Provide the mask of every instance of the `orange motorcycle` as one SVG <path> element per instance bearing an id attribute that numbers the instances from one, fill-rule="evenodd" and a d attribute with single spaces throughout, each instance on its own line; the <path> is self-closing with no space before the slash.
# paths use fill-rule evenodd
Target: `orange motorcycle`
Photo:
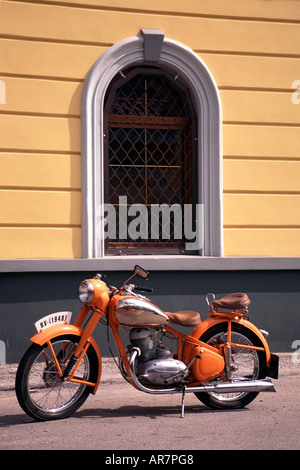
<path id="1" fill-rule="evenodd" d="M 36 322 L 37 333 L 31 339 L 32 343 L 24 355 L 19 365 L 16 377 L 16 395 L 23 410 L 31 417 L 38 420 L 48 420 L 65 418 L 75 412 L 85 401 L 90 393 L 95 394 L 101 379 L 101 354 L 92 333 L 99 322 L 105 324 L 114 337 L 119 357 L 118 366 L 123 377 L 138 390 L 151 394 L 181 394 L 181 416 L 184 416 L 184 393 L 193 393 L 205 405 L 218 409 L 240 408 L 246 406 L 262 391 L 275 391 L 272 381 L 265 377 L 278 378 L 278 356 L 271 354 L 266 338 L 267 333 L 259 329 L 248 320 L 248 306 L 251 302 L 245 293 L 234 293 L 217 300 L 213 294 L 207 294 L 206 299 L 209 306 L 209 317 L 201 322 L 199 313 L 192 311 L 164 312 L 138 291 L 149 292 L 153 290 L 128 283 L 136 275 L 148 280 L 149 274 L 139 266 L 135 266 L 134 274 L 119 288 L 107 285 L 105 276 L 98 274 L 92 279 L 84 280 L 79 287 L 79 299 L 83 305 L 74 323 L 70 324 L 71 312 L 59 312 L 51 314 Z M 194 328 L 190 334 L 185 334 L 171 327 L 170 323 Z M 124 346 L 120 333 L 120 328 L 128 332 L 128 346 Z M 169 348 L 163 343 L 170 343 Z"/>

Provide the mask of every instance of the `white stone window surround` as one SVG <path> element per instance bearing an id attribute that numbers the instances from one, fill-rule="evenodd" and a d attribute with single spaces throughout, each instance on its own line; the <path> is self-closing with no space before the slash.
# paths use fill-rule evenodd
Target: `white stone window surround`
<path id="1" fill-rule="evenodd" d="M 99 215 L 99 209 L 104 202 L 103 166 L 104 162 L 104 137 L 103 133 L 104 123 L 104 100 L 107 88 L 115 75 L 128 67 L 152 64 L 180 76 L 190 90 L 198 120 L 197 138 L 197 147 L 199 163 L 198 178 L 198 201 L 204 204 L 204 245 L 201 256 L 221 257 L 223 253 L 222 232 L 222 129 L 221 102 L 216 84 L 211 74 L 199 56 L 183 44 L 166 38 L 161 31 L 144 29 L 139 36 L 129 38 L 117 43 L 105 51 L 94 64 L 86 79 L 83 92 L 81 113 L 82 127 L 82 259 L 107 259 L 104 252 L 103 228 Z M 115 256 L 116 262 L 123 256 Z M 181 256 L 177 255 L 179 264 Z M 164 256 L 159 259 L 163 262 Z"/>

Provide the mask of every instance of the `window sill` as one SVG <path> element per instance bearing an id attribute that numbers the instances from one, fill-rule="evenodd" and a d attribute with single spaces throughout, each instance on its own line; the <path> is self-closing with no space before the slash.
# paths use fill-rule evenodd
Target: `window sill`
<path id="1" fill-rule="evenodd" d="M 300 270 L 300 257 L 209 257 L 172 255 L 166 256 L 150 255 L 152 256 L 107 256 L 103 258 L 95 259 L 32 259 L 0 260 L 0 272 L 40 272 L 73 271 L 131 271 L 135 264 L 139 264 L 149 271 L 221 271 L 248 270 Z"/>

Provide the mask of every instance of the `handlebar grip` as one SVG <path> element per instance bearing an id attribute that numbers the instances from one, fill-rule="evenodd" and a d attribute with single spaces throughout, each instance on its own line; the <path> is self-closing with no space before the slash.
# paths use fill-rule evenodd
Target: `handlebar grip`
<path id="1" fill-rule="evenodd" d="M 153 292 L 153 288 L 142 287 L 136 286 L 135 285 L 134 290 L 148 292 L 150 293 Z"/>

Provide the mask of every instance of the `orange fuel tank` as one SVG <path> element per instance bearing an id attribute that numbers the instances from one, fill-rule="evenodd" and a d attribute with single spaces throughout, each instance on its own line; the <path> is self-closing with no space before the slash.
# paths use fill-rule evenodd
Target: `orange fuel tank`
<path id="1" fill-rule="evenodd" d="M 141 299 L 135 296 L 125 295 L 117 295 L 112 299 L 109 312 L 111 321 L 112 319 L 115 324 L 125 327 L 142 327 L 140 326 L 157 327 L 167 325 L 169 322 L 169 318 L 163 311 L 146 299 Z"/>

